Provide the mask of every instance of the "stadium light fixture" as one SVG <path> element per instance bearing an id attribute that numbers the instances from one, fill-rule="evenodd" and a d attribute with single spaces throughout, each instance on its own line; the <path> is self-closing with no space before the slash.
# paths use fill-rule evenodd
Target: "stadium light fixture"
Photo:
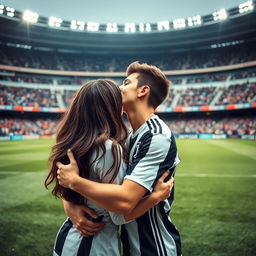
<path id="1" fill-rule="evenodd" d="M 143 24 L 144 23 L 140 23 L 139 26 L 139 31 L 142 32 L 146 32 L 144 31 L 149 32 L 151 31 L 151 27 L 149 23 Z"/>
<path id="2" fill-rule="evenodd" d="M 187 22 L 188 26 L 192 27 L 193 26 L 197 26 L 202 24 L 201 16 L 197 15 L 198 16 L 195 16 L 187 18 Z"/>
<path id="3" fill-rule="evenodd" d="M 107 26 L 106 31 L 109 32 L 118 32 L 118 28 L 116 23 L 108 23 Z"/>
<path id="4" fill-rule="evenodd" d="M 254 9 L 254 6 L 253 1 L 246 1 L 248 2 L 241 3 L 239 6 L 239 12 L 241 13 L 248 12 Z"/>
<path id="5" fill-rule="evenodd" d="M 220 20 L 225 20 L 227 17 L 227 13 L 225 9 L 220 9 L 220 10 L 213 13 L 212 16 L 213 14 L 213 18 L 216 22 L 218 20 L 222 21 Z"/>
<path id="6" fill-rule="evenodd" d="M 14 16 L 15 9 L 10 7 L 6 7 L 7 15 L 7 16 L 11 17 L 15 17 Z"/>
<path id="7" fill-rule="evenodd" d="M 173 25 L 174 29 L 176 29 L 185 28 L 186 26 L 186 20 L 184 18 L 181 18 L 173 20 Z"/>
<path id="8" fill-rule="evenodd" d="M 88 22 L 87 25 L 87 29 L 88 31 L 97 32 L 99 29 L 99 25 L 101 24 L 94 22 Z"/>
<path id="9" fill-rule="evenodd" d="M 49 17 L 48 23 L 50 27 L 60 27 L 62 22 L 62 19 L 61 18 L 53 17 Z"/>
<path id="10" fill-rule="evenodd" d="M 160 21 L 162 22 L 157 22 L 157 29 L 160 31 L 165 30 L 169 30 L 170 29 L 170 25 L 169 21 Z"/>
<path id="11" fill-rule="evenodd" d="M 135 24 L 133 23 L 126 23 L 125 26 L 124 31 L 127 32 L 135 32 L 136 30 Z"/>
<path id="12" fill-rule="evenodd" d="M 5 9 L 4 5 L 0 5 L 0 15 L 4 13 L 4 7 Z"/>
<path id="13" fill-rule="evenodd" d="M 38 20 L 39 15 L 36 13 L 29 10 L 27 10 L 23 12 L 23 16 L 22 17 L 25 22 L 32 23 L 36 23 Z"/>
<path id="14" fill-rule="evenodd" d="M 107 32 L 118 32 L 118 28 L 116 23 L 108 23 L 106 29 Z"/>
<path id="15" fill-rule="evenodd" d="M 74 30 L 78 30 L 76 29 L 83 31 L 85 26 L 85 22 L 84 21 L 80 21 L 72 20 L 70 24 L 70 28 Z"/>
<path id="16" fill-rule="evenodd" d="M 151 26 L 148 22 L 146 25 L 146 31 L 149 32 L 151 31 Z"/>

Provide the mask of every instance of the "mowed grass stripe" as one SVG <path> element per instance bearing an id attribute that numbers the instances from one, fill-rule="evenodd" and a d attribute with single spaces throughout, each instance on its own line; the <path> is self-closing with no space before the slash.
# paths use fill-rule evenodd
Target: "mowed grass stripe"
<path id="1" fill-rule="evenodd" d="M 213 174 L 201 173 L 199 174 L 176 174 L 175 177 L 188 177 L 205 178 L 256 178 L 256 174 L 247 174 L 249 175 L 243 174 Z"/>
<path id="2" fill-rule="evenodd" d="M 246 144 L 242 143 L 238 140 L 234 141 L 234 140 L 231 141 L 209 140 L 208 143 L 219 146 L 220 147 L 225 148 L 225 149 L 236 153 L 253 159 L 254 160 L 256 160 L 256 149 L 255 145 Z"/>
<path id="3" fill-rule="evenodd" d="M 36 160 L 47 160 L 49 156 L 49 153 L 47 152 L 37 152 L 36 150 L 33 152 L 25 152 L 14 154 L 0 155 L 0 162 L 7 161 L 17 160 L 21 161 Z M 1 163 L 0 165 L 1 167 Z"/>
<path id="4" fill-rule="evenodd" d="M 0 180 L 0 188 L 1 186 L 0 195 L 1 200 L 0 207 L 0 211 L 5 209 L 9 207 L 16 206 L 27 202 L 36 199 L 36 198 L 49 193 L 44 187 L 43 183 L 46 176 L 46 172 L 38 171 L 40 172 L 22 173 L 19 175 L 14 176 L 10 176 Z"/>
<path id="5" fill-rule="evenodd" d="M 0 152 L 21 151 L 19 150 L 25 151 L 23 150 L 38 149 L 43 149 L 41 150 L 49 149 L 49 145 L 41 145 L 40 143 L 38 144 L 30 144 L 26 145 L 28 144 L 23 145 L 19 144 L 20 145 L 15 145 L 15 147 L 6 145 L 4 146 L 3 147 L 1 143 L 0 144 Z"/>
<path id="6" fill-rule="evenodd" d="M 219 175 L 224 174 L 228 174 L 232 175 L 236 174 L 243 175 L 250 175 L 256 173 L 255 167 L 256 163 L 255 159 L 246 156 L 246 155 L 226 149 L 226 147 L 221 147 L 215 144 L 209 143 L 209 140 L 177 140 L 179 154 L 181 159 L 181 163 L 177 167 L 176 174 L 192 174 L 203 173 Z M 218 142 L 225 145 L 229 140 L 222 140 Z M 255 141 L 253 145 L 256 145 Z"/>
<path id="7" fill-rule="evenodd" d="M 4 166 L 0 166 L 0 174 L 1 172 L 2 171 L 7 172 L 5 171 L 14 172 L 22 172 L 20 173 L 27 172 L 36 172 L 36 170 L 48 170 L 48 163 L 45 159 L 43 160 L 39 160 L 21 161 L 8 161 L 8 163 L 12 163 L 14 164 L 9 164 Z"/>
<path id="8" fill-rule="evenodd" d="M 212 174 L 203 173 L 199 174 L 176 174 L 175 177 L 190 177 L 207 178 L 256 178 L 256 174 L 249 175 L 245 175 L 233 174 L 235 175 L 229 174 L 223 174 L 217 175 L 219 174 Z M 0 178 L 2 174 L 3 175 L 5 176 L 8 175 L 17 175 L 21 174 L 21 172 L 15 171 L 0 171 Z M 22 172 L 23 174 L 26 173 L 39 173 L 37 172 Z M 45 171 L 44 172 L 45 174 Z"/>
<path id="9" fill-rule="evenodd" d="M 0 149 L 0 154 L 1 156 L 10 154 L 12 155 L 24 153 L 27 152 L 25 153 L 41 152 L 43 153 L 48 152 L 50 153 L 49 147 L 40 147 L 32 148 L 34 147 L 30 147 L 28 148 L 23 149 L 21 148 L 14 148 L 7 150 L 3 150 L 1 151 Z"/>
<path id="10" fill-rule="evenodd" d="M 41 147 L 45 146 L 46 147 L 51 147 L 54 143 L 55 140 L 51 139 L 42 139 L 37 140 L 33 140 L 17 141 L 0 141 L 0 149 L 7 148 L 17 147 L 21 147 L 21 149 L 24 145 L 25 149 L 27 147 L 40 145 Z"/>

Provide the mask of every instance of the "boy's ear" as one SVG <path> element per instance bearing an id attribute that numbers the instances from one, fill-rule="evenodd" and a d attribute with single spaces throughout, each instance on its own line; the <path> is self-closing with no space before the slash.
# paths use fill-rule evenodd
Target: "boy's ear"
<path id="1" fill-rule="evenodd" d="M 150 87 L 147 85 L 143 85 L 145 86 L 142 86 L 138 89 L 140 89 L 138 95 L 140 97 L 141 97 L 149 93 L 150 91 Z"/>

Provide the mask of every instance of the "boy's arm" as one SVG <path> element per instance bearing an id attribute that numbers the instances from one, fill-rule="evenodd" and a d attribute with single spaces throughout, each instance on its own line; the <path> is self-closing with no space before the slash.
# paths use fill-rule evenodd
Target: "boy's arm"
<path id="1" fill-rule="evenodd" d="M 58 172 L 58 179 L 61 186 L 67 187 L 75 191 L 96 204 L 101 207 L 107 210 L 115 212 L 123 215 L 127 215 L 137 204 L 140 199 L 146 194 L 147 190 L 142 186 L 134 182 L 129 180 L 125 180 L 122 185 L 113 184 L 109 184 L 99 183 L 82 178 L 78 175 L 78 171 L 73 171 L 78 167 L 73 156 L 72 152 L 68 152 L 70 160 L 70 165 L 63 165 L 59 162 L 57 165 L 59 169 Z"/>
<path id="2" fill-rule="evenodd" d="M 125 221 L 129 221 L 137 218 L 141 216 L 151 208 L 168 198 L 169 198 L 171 192 L 174 184 L 174 178 L 172 177 L 167 181 L 165 183 L 165 178 L 169 175 L 169 171 L 166 171 L 158 180 L 153 192 L 149 196 L 142 198 L 133 210 L 128 214 L 124 216 Z"/>
<path id="3" fill-rule="evenodd" d="M 99 206 L 107 210 L 122 214 L 123 215 L 128 215 L 145 195 L 148 191 L 152 191 L 155 181 L 162 175 L 164 171 L 170 167 L 165 165 L 159 168 L 161 163 L 163 163 L 169 151 L 170 143 L 169 139 L 160 134 L 160 135 L 154 137 L 150 134 L 143 142 L 136 159 L 132 163 L 132 168 L 130 175 L 125 178 L 122 185 L 97 183 L 80 177 L 79 174 L 79 170 L 73 155 L 71 151 L 67 152 L 71 163 L 68 165 L 64 165 L 59 162 L 57 163 L 58 169 L 58 179 L 61 186 L 68 187 L 82 195 Z"/>

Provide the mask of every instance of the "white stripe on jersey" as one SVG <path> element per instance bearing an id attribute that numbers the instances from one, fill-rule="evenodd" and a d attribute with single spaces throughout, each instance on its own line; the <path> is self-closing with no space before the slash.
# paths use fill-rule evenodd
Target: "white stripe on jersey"
<path id="1" fill-rule="evenodd" d="M 150 209 L 149 212 L 149 218 L 152 229 L 153 235 L 154 235 L 154 239 L 156 242 L 155 246 L 156 245 L 158 255 L 160 255 L 160 251 L 159 244 L 157 242 L 157 236 L 155 230 L 155 225 L 153 223 L 153 219 L 151 215 L 152 215 L 152 210 L 154 207 Z"/>
<path id="2" fill-rule="evenodd" d="M 165 255 L 163 246 L 160 236 L 162 235 L 159 232 L 157 225 L 157 221 L 154 216 L 155 212 L 155 208 L 157 207 L 154 207 L 150 209 L 150 213 L 149 216 L 151 224 L 153 228 L 153 230 L 152 228 L 154 236 L 156 243 L 156 245 L 158 252 L 159 255 Z"/>
<path id="3" fill-rule="evenodd" d="M 76 228 L 73 226 L 72 226 L 68 233 L 68 234 L 66 237 L 62 252 L 61 256 L 76 256 L 78 252 L 81 242 L 83 237 L 78 233 Z"/>
<path id="4" fill-rule="evenodd" d="M 162 220 L 162 218 L 158 208 L 157 208 L 156 212 L 158 221 L 159 227 L 161 231 L 162 237 L 163 238 L 166 250 L 168 253 L 168 255 L 177 255 L 176 244 L 172 236 L 173 235 L 170 235 L 165 226 Z M 169 216 L 168 217 L 168 218 L 171 223 L 171 220 Z"/>

